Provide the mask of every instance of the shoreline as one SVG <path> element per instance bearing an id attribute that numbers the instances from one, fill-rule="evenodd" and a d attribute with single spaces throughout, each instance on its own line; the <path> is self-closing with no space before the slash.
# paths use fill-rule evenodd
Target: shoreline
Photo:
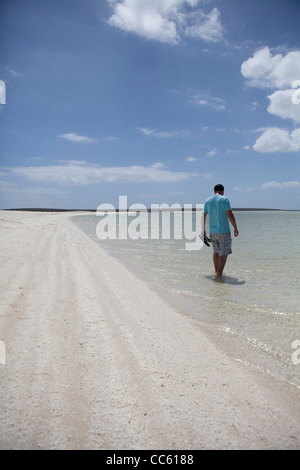
<path id="1" fill-rule="evenodd" d="M 96 213 L 98 209 L 62 209 L 40 208 L 16 208 L 14 209 L 0 209 L 0 212 L 29 212 L 52 213 L 70 213 L 74 215 L 74 213 L 80 213 L 84 214 L 89 213 Z M 159 212 L 194 211 L 202 210 L 195 207 L 189 208 L 172 208 L 172 204 L 169 208 L 163 208 L 153 209 L 149 208 L 141 209 L 134 209 L 134 211 L 139 212 Z M 300 209 L 289 209 L 267 208 L 232 208 L 233 211 L 265 211 L 288 212 L 300 212 Z M 105 210 L 105 212 L 130 212 L 131 208 L 123 209 L 116 208 L 115 210 L 109 209 Z"/>
<path id="2" fill-rule="evenodd" d="M 221 348 L 234 360 L 243 361 L 249 366 L 290 384 L 300 389 L 300 368 L 292 365 L 291 354 L 291 349 L 285 350 L 288 339 L 287 333 L 292 331 L 291 325 L 285 330 L 278 331 L 285 344 L 277 342 L 277 350 L 273 349 L 273 344 L 263 339 L 257 331 L 255 336 L 251 327 L 252 321 L 254 329 L 257 325 L 256 320 L 260 321 L 260 329 L 268 331 L 268 325 L 262 325 L 260 319 L 250 319 L 244 310 L 245 306 L 239 303 L 244 302 L 240 297 L 239 302 L 233 300 L 230 308 L 228 303 L 229 299 L 227 294 L 227 308 L 217 301 L 220 292 L 215 292 L 212 298 L 207 290 L 195 285 L 194 279 L 205 282 L 210 279 L 208 286 L 211 290 L 211 281 L 214 277 L 211 261 L 204 248 L 203 256 L 206 260 L 206 267 L 195 272 L 189 283 L 184 282 L 184 287 L 178 285 L 178 274 L 175 269 L 173 274 L 167 278 L 164 274 L 160 276 L 161 264 L 159 259 L 160 268 L 156 274 L 157 263 L 151 261 L 156 255 L 160 258 L 164 256 L 163 266 L 166 267 L 167 260 L 164 251 L 160 252 L 160 247 L 149 248 L 144 245 L 152 237 L 148 237 L 146 242 L 139 240 L 128 247 L 126 242 L 124 246 L 121 242 L 110 241 L 100 242 L 96 234 L 96 223 L 87 226 L 79 220 L 89 220 L 93 215 L 83 217 L 71 216 L 70 220 L 108 253 L 115 258 L 135 276 L 147 283 L 150 288 L 178 312 L 194 320 L 195 328 L 199 328 L 208 332 L 211 342 Z M 221 283 L 230 284 L 234 286 L 245 284 L 250 281 L 245 272 L 240 278 L 225 275 Z M 231 324 L 234 310 L 238 318 L 242 312 L 243 319 L 238 320 L 239 324 Z M 257 310 L 258 306 L 249 304 L 248 309 L 248 315 L 252 317 L 253 309 Z M 215 311 L 220 312 L 224 310 L 224 320 L 220 318 L 220 314 L 215 315 Z M 268 307 L 276 312 L 277 308 L 274 303 Z M 183 262 L 178 258 L 174 259 L 175 265 Z M 227 324 L 228 317 L 225 313 L 226 309 L 230 319 Z M 239 276 L 235 268 L 234 276 Z M 294 324 L 296 337 L 297 325 Z M 290 345 L 295 338 L 290 338 Z M 246 328 L 241 327 L 245 321 Z M 232 291 L 229 297 L 236 294 Z M 281 305 L 279 314 L 284 307 Z M 141 248 L 145 253 L 140 253 Z M 152 255 L 148 255 L 152 250 Z"/>
<path id="3" fill-rule="evenodd" d="M 300 449 L 299 426 L 299 391 L 283 382 L 237 362 L 211 341 L 208 333 L 201 325 L 196 328 L 194 320 L 181 314 L 72 223 L 67 216 L 86 212 L 28 212 L 0 211 L 1 253 L 2 268 L 1 277 L 2 298 L 0 316 L 0 340 L 5 341 L 7 354 L 6 365 L 0 365 L 1 399 L 0 449 L 287 449 Z"/>

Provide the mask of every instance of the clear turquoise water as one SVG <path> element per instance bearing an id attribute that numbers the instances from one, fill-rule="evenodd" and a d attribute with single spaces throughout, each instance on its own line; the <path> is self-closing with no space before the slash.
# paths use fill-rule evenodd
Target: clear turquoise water
<path id="1" fill-rule="evenodd" d="M 223 337 L 232 356 L 237 360 L 249 363 L 263 371 L 284 379 L 300 388 L 300 364 L 293 363 L 292 356 L 295 351 L 292 347 L 292 343 L 300 338 L 300 246 L 299 242 L 300 226 L 300 212 L 254 211 L 235 212 L 240 235 L 233 242 L 233 254 L 229 256 L 224 272 L 224 280 L 216 281 L 213 276 L 212 249 L 205 246 L 199 251 L 186 251 L 185 246 L 186 240 L 140 240 L 99 240 L 96 235 L 96 226 L 100 219 L 95 215 L 74 216 L 70 219 L 94 240 L 116 257 L 138 276 L 146 281 L 181 312 L 194 318 L 199 325 L 206 328 L 212 338 L 218 343 Z"/>

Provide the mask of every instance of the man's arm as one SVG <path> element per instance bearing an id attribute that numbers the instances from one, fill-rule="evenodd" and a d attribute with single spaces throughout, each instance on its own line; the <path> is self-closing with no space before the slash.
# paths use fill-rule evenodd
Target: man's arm
<path id="1" fill-rule="evenodd" d="M 234 214 L 233 214 L 232 210 L 226 210 L 227 215 L 229 220 L 234 228 L 234 233 L 235 237 L 237 237 L 239 233 L 238 231 L 236 222 Z"/>

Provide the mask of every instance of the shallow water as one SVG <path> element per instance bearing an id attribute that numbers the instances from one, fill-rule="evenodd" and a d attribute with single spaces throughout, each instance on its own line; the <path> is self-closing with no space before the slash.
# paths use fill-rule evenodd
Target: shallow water
<path id="1" fill-rule="evenodd" d="M 99 240 L 96 235 L 96 227 L 100 219 L 95 215 L 74 216 L 71 220 L 103 247 L 120 260 L 137 275 L 148 282 L 181 311 L 209 327 L 210 332 L 222 332 L 234 346 L 234 357 L 238 360 L 247 361 L 267 372 L 284 379 L 300 387 L 300 248 L 298 239 L 300 231 L 300 212 L 292 211 L 243 211 L 235 213 L 240 234 L 233 242 L 232 250 L 233 254 L 228 257 L 223 280 L 216 280 L 213 274 L 212 248 L 204 245 L 201 250 L 186 251 L 186 239 L 154 240 L 149 239 Z M 171 235 L 174 228 L 173 222 L 174 218 L 171 213 Z M 295 341 L 299 341 L 299 346 L 295 346 Z M 150 213 L 149 215 L 149 232 L 150 234 Z"/>

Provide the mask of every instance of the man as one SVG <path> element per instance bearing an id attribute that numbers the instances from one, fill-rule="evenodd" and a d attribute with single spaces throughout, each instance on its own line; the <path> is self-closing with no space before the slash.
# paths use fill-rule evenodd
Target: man
<path id="1" fill-rule="evenodd" d="M 221 278 L 227 260 L 227 256 L 232 253 L 231 248 L 232 243 L 229 222 L 230 221 L 234 229 L 235 238 L 239 234 L 235 218 L 231 208 L 230 202 L 228 198 L 224 197 L 224 186 L 218 183 L 214 188 L 214 196 L 213 196 L 206 200 L 204 207 L 202 218 L 202 233 L 203 237 L 206 235 L 205 226 L 207 214 L 209 217 L 210 237 L 213 247 L 213 261 L 217 278 Z"/>

